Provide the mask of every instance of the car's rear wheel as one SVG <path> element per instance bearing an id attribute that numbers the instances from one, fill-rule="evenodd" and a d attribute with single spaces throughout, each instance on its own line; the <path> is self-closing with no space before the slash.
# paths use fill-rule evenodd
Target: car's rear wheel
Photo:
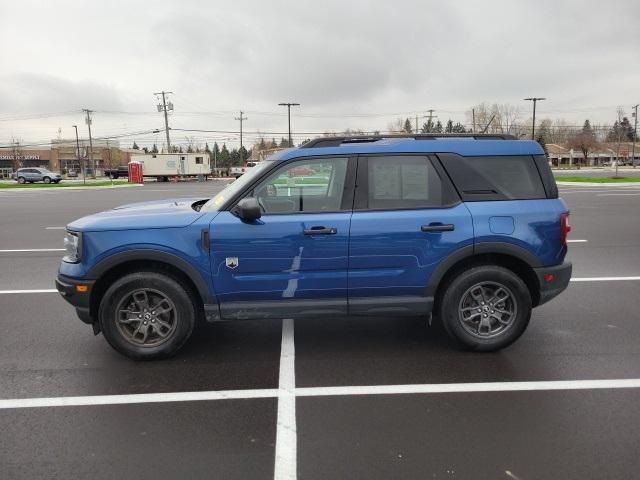
<path id="1" fill-rule="evenodd" d="M 18 177 L 18 183 L 20 184 L 24 184 L 26 183 L 26 179 L 23 177 Z"/>
<path id="2" fill-rule="evenodd" d="M 49 177 L 45 177 L 44 176 L 43 181 L 46 184 L 50 184 L 51 182 L 51 178 Z"/>
<path id="3" fill-rule="evenodd" d="M 190 336 L 194 327 L 196 314 L 193 302 L 188 292 L 173 278 L 167 275 L 155 272 L 137 272 L 125 276 L 116 281 L 105 293 L 99 306 L 99 318 L 101 330 L 112 347 L 124 355 L 137 360 L 147 360 L 165 358 L 174 355 Z"/>
<path id="4" fill-rule="evenodd" d="M 464 348 L 480 351 L 494 351 L 505 347 L 517 340 L 527 327 L 531 316 L 532 303 L 530 293 L 524 281 L 512 271 L 498 266 L 482 265 L 463 271 L 449 283 L 440 302 L 440 317 L 448 334 Z"/>

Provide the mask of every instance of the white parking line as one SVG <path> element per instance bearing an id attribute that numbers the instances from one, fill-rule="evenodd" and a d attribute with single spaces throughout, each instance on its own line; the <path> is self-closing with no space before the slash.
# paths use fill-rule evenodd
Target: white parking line
<path id="1" fill-rule="evenodd" d="M 571 278 L 571 282 L 584 282 L 617 281 L 636 281 L 640 280 L 640 276 L 628 276 L 626 277 L 579 277 Z"/>
<path id="2" fill-rule="evenodd" d="M 640 196 L 640 193 L 599 193 L 601 194 L 598 194 L 596 195 L 600 197 L 605 196 Z"/>
<path id="3" fill-rule="evenodd" d="M 0 253 L 11 253 L 32 252 L 48 252 L 61 251 L 65 251 L 65 249 L 63 248 L 48 249 L 44 249 L 40 248 L 42 249 L 0 249 Z"/>
<path id="4" fill-rule="evenodd" d="M 294 328 L 292 319 L 285 319 L 282 323 L 282 336 L 279 375 L 278 402 L 274 476 L 274 480 L 295 480 L 297 476 L 297 442 L 296 409 L 295 364 Z"/>
<path id="5" fill-rule="evenodd" d="M 64 230 L 67 228 L 63 226 L 50 226 L 48 227 L 43 227 L 47 230 Z"/>
<path id="6" fill-rule="evenodd" d="M 0 400 L 0 409 L 34 408 L 39 407 L 86 406 L 93 405 L 107 405 L 153 403 L 159 403 L 193 401 L 203 401 L 237 399 L 266 398 L 276 397 L 278 393 L 277 389 L 256 389 L 254 390 L 233 390 L 165 393 L 118 395 L 84 396 L 66 397 L 30 398 Z"/>
<path id="7" fill-rule="evenodd" d="M 0 290 L 0 294 L 13 294 L 34 293 L 57 293 L 57 289 L 32 289 L 30 290 Z"/>
<path id="8" fill-rule="evenodd" d="M 585 239 L 567 239 L 566 242 L 569 243 L 586 243 L 589 241 Z"/>
<path id="9" fill-rule="evenodd" d="M 376 385 L 366 386 L 310 387 L 293 389 L 292 397 L 314 397 L 368 395 L 467 393 L 527 391 L 546 391 L 618 389 L 631 389 L 640 388 L 640 378 L 626 379 L 566 380 L 548 381 L 455 383 L 432 384 Z M 267 398 L 280 398 L 281 393 L 280 389 L 228 390 L 189 392 L 110 395 L 8 399 L 0 400 L 0 409 L 10 409 L 56 407 L 116 405 L 148 403 L 158 403 Z"/>

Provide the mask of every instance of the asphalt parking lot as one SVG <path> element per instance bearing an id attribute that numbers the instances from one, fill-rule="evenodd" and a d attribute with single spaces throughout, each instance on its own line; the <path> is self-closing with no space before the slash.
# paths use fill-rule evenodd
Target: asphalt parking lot
<path id="1" fill-rule="evenodd" d="M 315 319 L 302 321 L 251 321 L 200 326 L 191 341 L 170 361 L 135 363 L 119 355 L 76 318 L 72 309 L 53 289 L 65 224 L 80 216 L 130 202 L 174 197 L 213 196 L 223 182 L 151 184 L 142 187 L 97 190 L 0 192 L 0 478 L 203 478 L 236 479 L 294 478 L 307 479 L 414 479 L 436 478 L 487 479 L 626 479 L 636 477 L 640 464 L 640 316 L 637 305 L 640 294 L 640 186 L 562 186 L 560 191 L 572 210 L 569 259 L 574 263 L 574 280 L 565 294 L 535 310 L 529 329 L 515 345 L 494 355 L 456 351 L 437 323 L 429 328 L 424 319 L 402 318 Z"/>

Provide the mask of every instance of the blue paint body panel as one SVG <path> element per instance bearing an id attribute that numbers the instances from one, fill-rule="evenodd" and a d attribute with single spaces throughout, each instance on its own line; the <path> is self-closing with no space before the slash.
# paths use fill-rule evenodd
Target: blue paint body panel
<path id="1" fill-rule="evenodd" d="M 454 207 L 445 209 L 430 209 L 354 212 L 351 224 L 351 235 L 349 251 L 349 298 L 373 296 L 424 296 L 427 282 L 431 274 L 441 261 L 457 249 L 473 244 L 473 227 L 470 212 L 463 203 Z M 455 228 L 452 232 L 421 232 L 421 226 L 432 223 L 454 224 Z"/>

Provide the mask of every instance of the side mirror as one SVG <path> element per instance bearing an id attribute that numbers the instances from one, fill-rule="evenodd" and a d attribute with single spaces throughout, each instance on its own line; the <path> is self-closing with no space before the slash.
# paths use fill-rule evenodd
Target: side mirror
<path id="1" fill-rule="evenodd" d="M 258 202 L 256 198 L 252 197 L 246 197 L 238 202 L 236 206 L 232 211 L 237 215 L 244 221 L 250 222 L 259 219 L 261 216 L 261 210 Z"/>

